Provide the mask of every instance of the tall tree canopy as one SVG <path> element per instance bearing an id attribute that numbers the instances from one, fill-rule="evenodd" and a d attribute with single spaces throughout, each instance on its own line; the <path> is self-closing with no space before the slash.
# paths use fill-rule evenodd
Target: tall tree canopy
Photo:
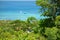
<path id="1" fill-rule="evenodd" d="M 42 10 L 43 12 L 43 16 L 47 16 L 53 19 L 57 18 L 55 17 L 60 14 L 60 11 L 57 10 L 60 10 L 60 0 L 37 0 L 36 3 L 38 6 L 42 6 L 40 7 L 44 10 Z"/>
<path id="2" fill-rule="evenodd" d="M 41 6 L 40 10 L 43 12 L 42 15 L 42 16 L 46 16 L 50 18 L 46 18 L 42 20 L 40 20 L 40 24 L 39 24 L 41 28 L 42 26 L 42 29 L 41 34 L 47 38 L 49 40 L 60 40 L 60 0 L 37 0 L 36 3 L 38 6 Z M 51 27 L 51 28 L 50 29 L 50 27 Z M 47 31 L 47 29 L 48 29 L 48 30 Z M 44 33 L 45 33 L 45 34 L 44 35 Z"/>

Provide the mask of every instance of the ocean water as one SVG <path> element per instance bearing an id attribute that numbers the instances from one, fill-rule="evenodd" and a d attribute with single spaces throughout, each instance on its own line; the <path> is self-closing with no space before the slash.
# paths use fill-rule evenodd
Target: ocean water
<path id="1" fill-rule="evenodd" d="M 39 20 L 40 19 L 44 17 L 40 16 L 40 14 L 42 14 L 37 11 L 41 8 L 38 6 L 37 6 L 35 1 L 0 1 L 0 20 L 18 20 L 16 19 L 22 20 L 26 20 L 27 18 L 32 16 Z"/>

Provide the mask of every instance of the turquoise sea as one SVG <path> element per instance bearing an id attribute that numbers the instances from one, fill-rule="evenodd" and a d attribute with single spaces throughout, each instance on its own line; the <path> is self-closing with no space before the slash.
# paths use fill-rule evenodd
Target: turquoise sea
<path id="1" fill-rule="evenodd" d="M 37 6 L 35 1 L 0 1 L 0 20 L 15 20 L 19 19 L 22 20 L 26 20 L 27 18 L 32 16 L 38 19 L 38 20 L 42 18 L 44 17 L 40 16 L 40 14 L 42 14 L 37 11 L 41 8 L 38 6 Z"/>

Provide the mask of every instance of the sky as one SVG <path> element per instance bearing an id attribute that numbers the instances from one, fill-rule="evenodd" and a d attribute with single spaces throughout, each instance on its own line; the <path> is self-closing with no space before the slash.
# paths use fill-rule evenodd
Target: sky
<path id="1" fill-rule="evenodd" d="M 24 11 L 28 11 L 29 12 L 30 11 L 34 13 L 37 11 L 38 11 L 39 7 L 36 5 L 34 1 L 22 1 L 24 2 L 17 1 L 19 2 L 15 1 L 16 2 L 11 1 L 7 2 L 9 1 L 3 1 L 1 2 L 0 0 L 0 11 L 7 11 L 5 10 L 10 11 L 22 11 L 20 10 Z"/>
<path id="2" fill-rule="evenodd" d="M 6 1 L 1 0 L 3 1 L 0 0 L 0 21 L 1 19 L 5 20 L 3 19 L 14 20 L 12 19 L 16 20 L 14 19 L 20 19 L 24 20 L 29 17 L 32 16 L 33 16 L 39 19 L 40 17 L 40 13 L 39 15 L 38 11 L 40 7 L 41 6 L 37 6 L 35 2 L 36 1 L 29 0 L 31 1 L 23 1 L 25 0 L 21 1 L 16 1 L 18 0 L 14 1 L 9 0 L 11 1 L 4 0 Z"/>
<path id="3" fill-rule="evenodd" d="M 0 0 L 1 1 L 37 1 L 35 0 Z"/>

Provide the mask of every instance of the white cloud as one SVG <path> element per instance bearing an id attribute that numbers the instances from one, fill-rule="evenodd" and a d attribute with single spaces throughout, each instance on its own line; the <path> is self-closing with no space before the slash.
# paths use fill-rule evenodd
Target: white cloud
<path id="1" fill-rule="evenodd" d="M 0 0 L 1 1 L 37 1 L 35 0 Z"/>

